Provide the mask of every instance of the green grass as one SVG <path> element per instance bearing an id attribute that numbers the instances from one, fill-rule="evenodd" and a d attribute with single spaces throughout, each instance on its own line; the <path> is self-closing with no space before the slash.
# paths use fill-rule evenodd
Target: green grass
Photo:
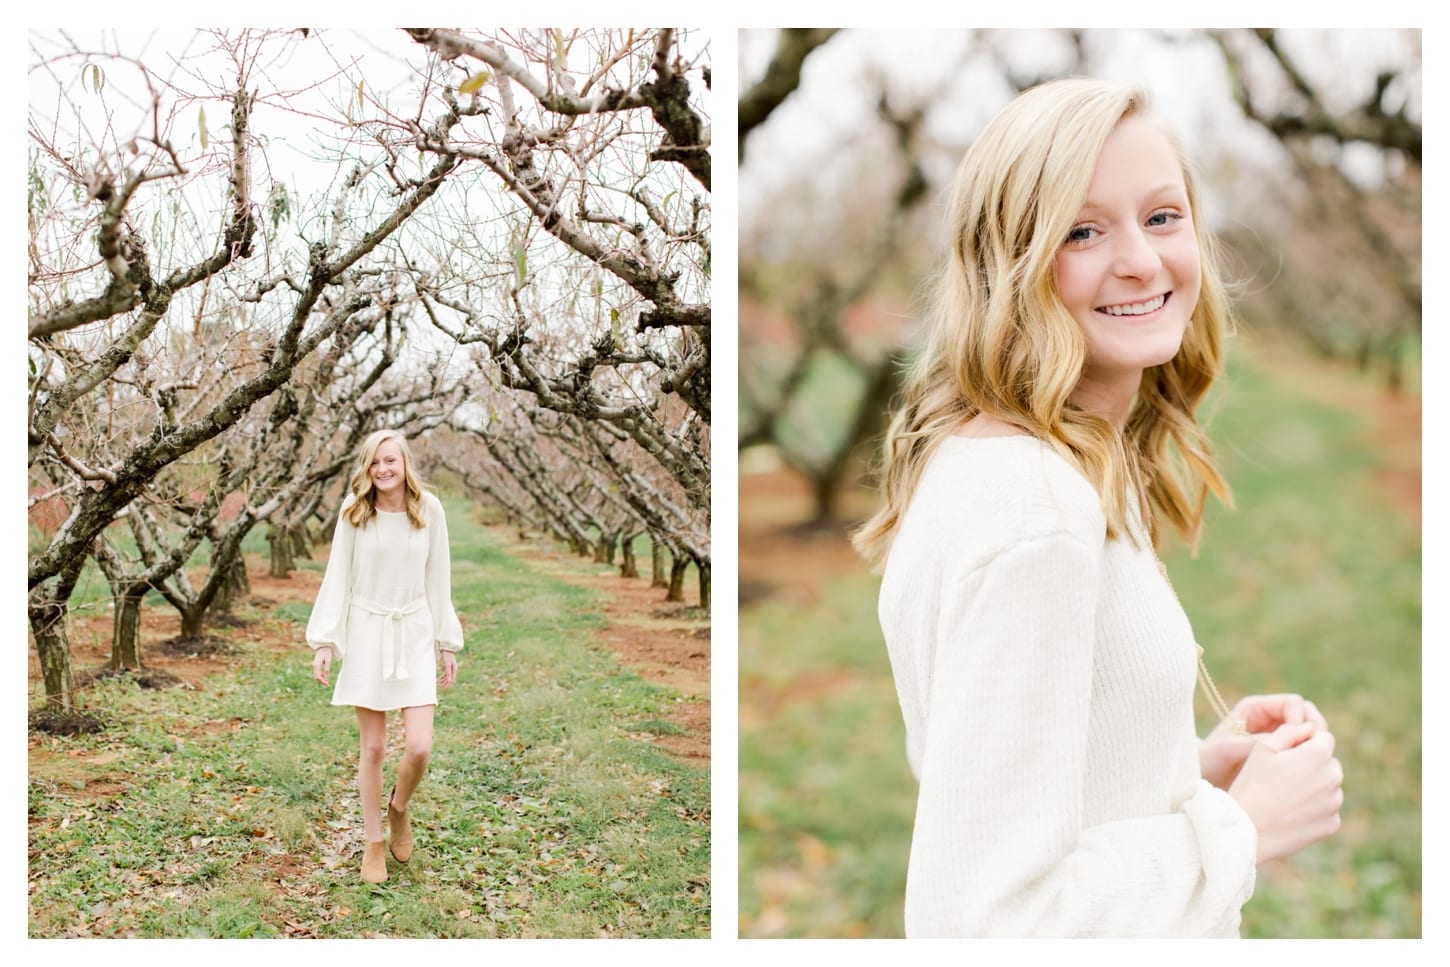
<path id="1" fill-rule="evenodd" d="M 103 709 L 117 724 L 102 736 L 40 739 L 42 749 L 76 768 L 32 774 L 30 785 L 30 936 L 315 937 L 480 937 L 709 936 L 709 772 L 679 764 L 639 734 L 661 719 L 674 695 L 621 667 L 589 632 L 602 624 L 594 594 L 538 573 L 502 552 L 459 501 L 448 502 L 455 601 L 467 633 L 458 683 L 439 697 L 431 771 L 412 802 L 418 850 L 406 866 L 389 860 L 389 882 L 374 887 L 359 880 L 362 815 L 355 796 L 356 725 L 350 709 L 329 706 L 330 692 L 312 681 L 305 651 L 283 661 L 258 655 L 233 674 L 209 678 L 203 691 L 142 691 L 125 679 L 103 681 L 85 695 L 87 707 Z M 81 787 L 102 778 L 125 785 L 120 795 L 81 795 Z M 284 607 L 274 620 L 306 620 L 302 612 Z M 385 779 L 390 787 L 397 754 L 395 733 Z"/>
<path id="2" fill-rule="evenodd" d="M 742 613 L 740 623 L 740 899 L 742 915 L 768 936 L 895 936 L 901 933 L 900 900 L 905 886 L 904 846 L 909 839 L 915 789 L 904 757 L 904 736 L 885 651 L 875 621 L 876 580 L 862 576 L 830 585 L 816 608 L 772 604 Z"/>
<path id="3" fill-rule="evenodd" d="M 1421 930 L 1420 546 L 1418 536 L 1374 486 L 1367 425 L 1348 412 L 1309 402 L 1245 361 L 1234 361 L 1212 433 L 1239 509 L 1212 509 L 1201 555 L 1191 559 L 1181 548 L 1164 553 L 1215 678 L 1230 701 L 1255 691 L 1296 690 L 1316 701 L 1334 729 L 1346 775 L 1342 830 L 1333 838 L 1261 869 L 1255 895 L 1244 909 L 1243 934 L 1249 937 L 1420 937 Z M 740 932 L 746 936 L 898 936 L 916 787 L 905 764 L 903 727 L 875 614 L 878 582 L 861 570 L 823 585 L 815 607 L 767 602 L 740 614 Z"/>

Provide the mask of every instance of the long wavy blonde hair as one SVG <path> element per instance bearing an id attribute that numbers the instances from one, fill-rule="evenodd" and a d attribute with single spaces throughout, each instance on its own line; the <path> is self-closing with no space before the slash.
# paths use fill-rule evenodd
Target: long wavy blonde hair
<path id="1" fill-rule="evenodd" d="M 376 486 L 370 474 L 370 467 L 380 446 L 389 439 L 398 443 L 403 460 L 405 496 L 405 508 L 411 525 L 416 528 L 426 527 L 423 509 L 423 483 L 414 470 L 414 462 L 406 437 L 396 430 L 385 429 L 373 432 L 362 443 L 350 481 L 350 489 L 354 500 L 343 511 L 345 518 L 356 527 L 362 527 L 376 515 Z"/>
<path id="2" fill-rule="evenodd" d="M 1196 178 L 1178 140 L 1168 136 L 1180 161 L 1200 254 L 1201 293 L 1175 358 L 1145 371 L 1123 431 L 1068 402 L 1083 373 L 1086 355 L 1085 337 L 1057 293 L 1054 258 L 1079 214 L 1105 141 L 1123 117 L 1147 114 L 1148 96 L 1141 90 L 1090 79 L 1073 78 L 1045 83 L 1018 96 L 981 133 L 960 163 L 949 203 L 950 244 L 946 264 L 937 277 L 924 344 L 907 377 L 900 405 L 889 426 L 883 451 L 883 505 L 852 537 L 857 550 L 879 569 L 927 461 L 942 441 L 981 411 L 1046 442 L 1082 472 L 1100 494 L 1109 537 L 1138 541 L 1129 526 L 1129 494 L 1135 498 L 1153 544 L 1158 544 L 1157 518 L 1164 518 L 1196 549 L 1209 490 L 1226 504 L 1232 501 L 1195 413 L 1220 370 L 1230 311 L 1213 243 L 1201 218 Z"/>

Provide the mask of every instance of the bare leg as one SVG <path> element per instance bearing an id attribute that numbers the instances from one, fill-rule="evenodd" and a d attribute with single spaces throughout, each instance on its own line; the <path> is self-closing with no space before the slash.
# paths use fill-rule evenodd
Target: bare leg
<path id="1" fill-rule="evenodd" d="M 403 708 L 405 748 L 398 770 L 397 779 L 390 806 L 404 812 L 412 794 L 425 775 L 431 754 L 433 734 L 434 705 Z"/>
<path id="2" fill-rule="evenodd" d="M 414 842 L 407 807 L 408 801 L 425 773 L 431 752 L 434 706 L 404 707 L 405 751 L 398 770 L 398 778 L 388 804 L 390 848 L 398 862 L 407 862 L 413 853 Z"/>
<path id="3" fill-rule="evenodd" d="M 383 837 L 381 818 L 382 794 L 382 768 L 385 754 L 386 734 L 386 712 L 356 707 L 360 736 L 360 751 L 358 781 L 358 789 L 363 811 L 365 836 L 367 841 L 381 841 Z"/>

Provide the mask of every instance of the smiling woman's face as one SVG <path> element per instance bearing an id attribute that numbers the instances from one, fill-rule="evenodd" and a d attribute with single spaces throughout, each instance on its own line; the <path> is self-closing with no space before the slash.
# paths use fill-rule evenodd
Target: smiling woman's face
<path id="1" fill-rule="evenodd" d="M 396 440 L 389 439 L 382 442 L 375 452 L 370 468 L 370 476 L 378 493 L 389 494 L 404 484 L 404 461 L 400 447 Z"/>
<path id="2" fill-rule="evenodd" d="M 1167 362 L 1176 355 L 1200 292 L 1201 277 L 1199 251 L 1181 165 L 1166 135 L 1149 120 L 1131 115 L 1118 123 L 1103 147 L 1083 207 L 1055 259 L 1058 295 L 1085 335 L 1088 354 L 1083 380 L 1106 385 L 1136 385 L 1144 369 Z"/>

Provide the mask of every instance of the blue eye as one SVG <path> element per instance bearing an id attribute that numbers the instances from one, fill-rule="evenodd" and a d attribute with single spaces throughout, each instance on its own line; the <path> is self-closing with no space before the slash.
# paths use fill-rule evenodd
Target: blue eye
<path id="1" fill-rule="evenodd" d="M 1086 225 L 1079 225 L 1070 230 L 1067 236 L 1066 243 L 1071 244 L 1079 244 L 1090 240 L 1096 229 Z"/>
<path id="2" fill-rule="evenodd" d="M 1168 209 L 1155 212 L 1149 216 L 1148 221 L 1149 226 L 1154 227 L 1159 227 L 1166 226 L 1169 222 L 1178 220 L 1183 217 L 1181 213 Z"/>

